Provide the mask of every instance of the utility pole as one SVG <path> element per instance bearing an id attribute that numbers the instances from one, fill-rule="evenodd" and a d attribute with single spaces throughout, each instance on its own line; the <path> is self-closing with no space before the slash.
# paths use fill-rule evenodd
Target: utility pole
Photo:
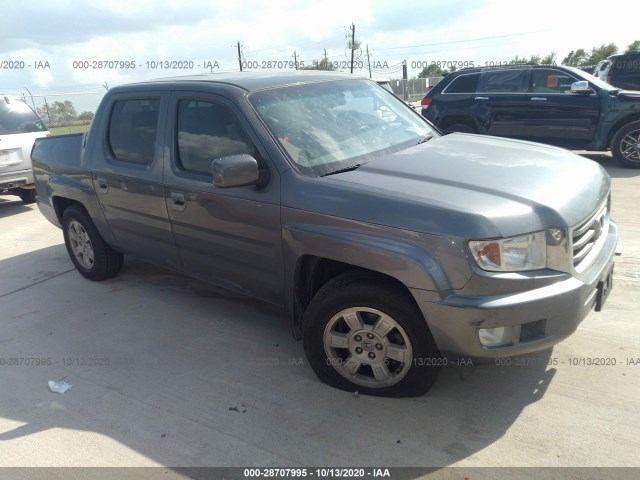
<path id="1" fill-rule="evenodd" d="M 352 22 L 351 33 L 352 33 L 351 46 L 351 58 L 350 73 L 353 74 L 354 53 L 355 47 L 355 26 Z"/>
<path id="2" fill-rule="evenodd" d="M 326 48 L 324 48 L 324 62 L 323 69 L 330 70 L 328 63 L 328 60 Z"/>
<path id="3" fill-rule="evenodd" d="M 370 60 L 370 56 L 368 47 L 368 43 L 366 46 L 367 59 L 369 72 L 370 78 L 372 78 L 371 67 Z"/>
<path id="4" fill-rule="evenodd" d="M 295 50 L 293 55 L 294 61 L 294 65 L 296 70 L 298 70 L 298 68 L 297 53 Z"/>
<path id="5" fill-rule="evenodd" d="M 406 101 L 408 100 L 408 81 L 407 64 L 406 60 L 403 60 L 402 64 L 403 74 L 403 100 Z"/>
<path id="6" fill-rule="evenodd" d="M 237 43 L 237 47 L 238 59 L 240 71 L 241 72 L 243 71 L 242 67 L 241 50 L 241 45 L 239 40 Z"/>

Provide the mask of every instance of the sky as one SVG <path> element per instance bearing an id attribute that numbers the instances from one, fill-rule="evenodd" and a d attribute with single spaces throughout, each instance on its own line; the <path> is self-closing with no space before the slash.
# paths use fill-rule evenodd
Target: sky
<path id="1" fill-rule="evenodd" d="M 366 51 L 368 46 L 373 78 L 401 78 L 401 61 L 407 60 L 409 77 L 416 76 L 423 66 L 432 62 L 448 65 L 467 66 L 509 61 L 515 56 L 545 55 L 554 51 L 560 61 L 572 50 L 614 42 L 622 49 L 640 37 L 635 14 L 617 15 L 618 10 L 629 12 L 629 1 L 608 0 L 606 10 L 596 9 L 589 3 L 538 0 L 529 7 L 523 2 L 500 0 L 429 0 L 341 1 L 244 0 L 240 2 L 209 0 L 126 0 L 88 1 L 53 0 L 45 2 L 5 2 L 0 19 L 0 94 L 33 96 L 38 106 L 45 95 L 49 102 L 61 99 L 72 99 L 79 110 L 94 110 L 107 87 L 162 77 L 208 72 L 239 71 L 237 42 L 241 42 L 241 51 L 245 70 L 274 67 L 293 68 L 294 53 L 298 61 L 308 64 L 325 56 L 341 70 L 347 71 L 350 52 L 347 41 L 351 25 L 355 24 L 355 39 L 361 46 L 356 52 L 355 73 L 368 76 Z"/>

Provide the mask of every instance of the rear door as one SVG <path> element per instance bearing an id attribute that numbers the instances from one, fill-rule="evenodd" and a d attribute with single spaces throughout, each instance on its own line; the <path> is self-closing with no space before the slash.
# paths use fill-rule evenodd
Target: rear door
<path id="1" fill-rule="evenodd" d="M 570 149 L 581 149 L 588 148 L 592 141 L 598 121 L 600 112 L 600 99 L 595 90 L 588 94 L 571 93 L 571 84 L 582 79 L 577 78 L 564 71 L 550 67 L 532 69 L 526 101 L 526 105 L 523 109 L 524 131 L 523 139 L 559 146 Z"/>
<path id="2" fill-rule="evenodd" d="M 283 303 L 283 269 L 281 235 L 279 175 L 247 120 L 231 101 L 220 95 L 188 92 L 175 92 L 172 97 L 166 150 L 169 156 L 169 164 L 164 173 L 164 193 L 182 266 L 187 273 L 208 282 L 248 294 L 276 304 Z M 253 185 L 223 189 L 214 186 L 211 165 L 213 159 L 236 154 L 251 154 L 262 167 L 271 169 L 270 181 L 266 186 L 258 187 Z"/>
<path id="3" fill-rule="evenodd" d="M 141 94 L 136 92 L 115 95 L 103 125 L 97 127 L 104 137 L 93 143 L 99 146 L 92 152 L 88 152 L 94 188 L 107 221 L 117 242 L 117 250 L 169 268 L 180 269 L 180 264 L 169 221 L 162 184 L 164 128 L 170 93 L 162 91 Z"/>
<path id="4" fill-rule="evenodd" d="M 482 72 L 479 79 L 474 101 L 475 116 L 481 121 L 485 133 L 491 135 L 514 138 L 524 138 L 523 110 L 528 105 L 525 96 L 530 69 L 526 68 L 505 69 Z"/>

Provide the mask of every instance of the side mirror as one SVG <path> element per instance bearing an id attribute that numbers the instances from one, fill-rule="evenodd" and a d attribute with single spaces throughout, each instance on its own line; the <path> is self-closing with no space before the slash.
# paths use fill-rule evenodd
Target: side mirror
<path id="1" fill-rule="evenodd" d="M 213 184 L 219 188 L 226 188 L 243 186 L 248 185 L 265 185 L 269 179 L 269 169 L 259 169 L 257 160 L 247 153 L 218 158 L 212 162 Z"/>
<path id="2" fill-rule="evenodd" d="M 571 93 L 587 94 L 591 93 L 591 90 L 589 86 L 588 81 L 578 81 L 571 84 L 571 90 L 570 88 Z"/>

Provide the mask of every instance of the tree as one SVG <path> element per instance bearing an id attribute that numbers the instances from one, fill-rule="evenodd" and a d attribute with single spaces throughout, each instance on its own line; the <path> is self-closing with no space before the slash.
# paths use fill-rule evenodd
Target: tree
<path id="1" fill-rule="evenodd" d="M 512 64 L 524 64 L 528 63 L 528 59 L 525 57 L 521 57 L 518 55 L 517 55 L 509 62 Z"/>
<path id="2" fill-rule="evenodd" d="M 59 123 L 72 121 L 77 119 L 77 113 L 72 102 L 68 100 L 63 101 L 57 101 L 48 106 L 48 115 L 45 107 L 37 109 L 37 113 L 41 116 L 51 118 L 51 123 Z"/>
<path id="3" fill-rule="evenodd" d="M 603 44 L 599 47 L 594 47 L 591 52 L 591 54 L 586 64 L 587 65 L 596 65 L 599 61 L 607 59 L 608 57 L 617 53 L 618 52 L 618 48 L 615 44 L 611 43 L 609 45 Z"/>
<path id="4" fill-rule="evenodd" d="M 421 72 L 418 74 L 418 78 L 439 77 L 446 75 L 447 71 L 441 69 L 436 63 L 432 63 L 427 66 L 423 68 Z"/>
<path id="5" fill-rule="evenodd" d="M 636 40 L 629 45 L 628 46 L 625 52 L 626 53 L 640 51 L 640 40 Z"/>
<path id="6" fill-rule="evenodd" d="M 556 65 L 556 62 L 557 56 L 556 52 L 552 52 L 547 55 L 541 59 L 541 64 L 550 65 Z"/>
<path id="7" fill-rule="evenodd" d="M 94 112 L 86 111 L 85 111 L 78 115 L 78 120 L 89 121 L 91 121 L 92 120 L 94 116 Z"/>
<path id="8" fill-rule="evenodd" d="M 579 66 L 588 65 L 588 56 L 587 52 L 583 49 L 579 49 L 575 51 L 572 50 L 563 60 L 562 64 L 570 66 Z"/>
<path id="9" fill-rule="evenodd" d="M 313 63 L 302 68 L 304 70 L 313 70 L 334 71 L 335 69 L 334 65 L 326 59 L 319 60 L 321 61 L 315 60 L 311 62 Z"/>

